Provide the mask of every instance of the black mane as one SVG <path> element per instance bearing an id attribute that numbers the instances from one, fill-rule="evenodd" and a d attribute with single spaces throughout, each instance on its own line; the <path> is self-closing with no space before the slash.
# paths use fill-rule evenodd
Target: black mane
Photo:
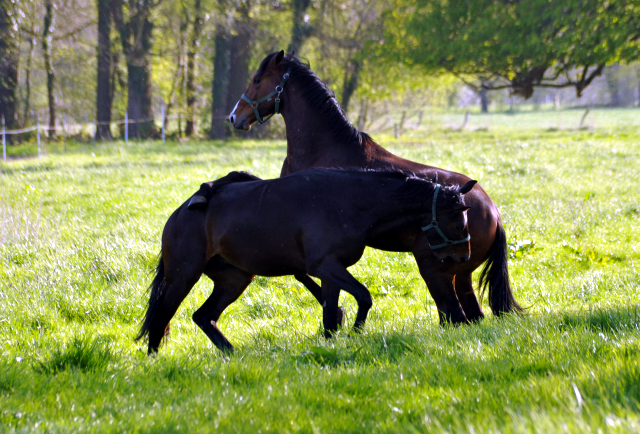
<path id="1" fill-rule="evenodd" d="M 327 126 L 338 141 L 346 141 L 355 142 L 360 145 L 368 141 L 372 141 L 371 137 L 365 133 L 359 131 L 350 123 L 332 91 L 319 78 L 310 68 L 308 64 L 304 64 L 295 56 L 287 55 L 280 65 L 281 73 L 290 71 L 289 82 L 298 84 L 297 88 L 302 90 L 302 97 L 311 107 L 316 109 L 323 117 Z M 263 74 L 269 62 L 277 53 L 271 53 L 262 62 L 256 76 Z"/>
<path id="2" fill-rule="evenodd" d="M 393 180 L 401 180 L 405 181 L 395 192 L 403 200 L 413 202 L 432 201 L 433 195 L 437 183 L 429 179 L 417 176 L 414 172 L 403 170 L 399 168 L 388 169 L 372 168 L 312 168 L 297 172 L 294 175 L 304 176 L 304 172 L 309 171 L 330 173 L 335 172 L 344 174 L 353 173 L 371 173 L 376 174 L 382 178 L 389 178 Z M 458 185 L 441 185 L 439 195 L 445 199 L 447 206 L 457 203 L 464 204 L 464 196 L 460 194 Z"/>

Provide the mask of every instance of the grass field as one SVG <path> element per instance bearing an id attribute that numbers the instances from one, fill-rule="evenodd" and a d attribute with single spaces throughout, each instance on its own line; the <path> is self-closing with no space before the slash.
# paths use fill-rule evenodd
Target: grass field
<path id="1" fill-rule="evenodd" d="M 235 170 L 248 170 L 262 177 L 277 177 L 286 150 L 284 141 L 250 141 L 159 143 L 60 144 L 49 147 L 43 159 L 16 159 L 0 165 L 0 432 L 471 432 L 640 432 L 640 182 L 640 110 L 593 110 L 590 130 L 576 130 L 582 111 L 507 113 L 471 117 L 470 126 L 488 126 L 488 130 L 452 132 L 442 127 L 442 117 L 398 138 L 379 136 L 379 142 L 401 156 L 468 174 L 479 181 L 500 208 L 510 242 L 510 273 L 517 300 L 529 308 L 525 316 L 497 319 L 490 315 L 479 325 L 440 328 L 435 307 L 410 255 L 369 250 L 351 272 L 370 289 L 375 302 L 363 335 L 350 336 L 347 329 L 331 342 L 321 338 L 321 308 L 293 278 L 257 278 L 240 299 L 225 312 L 219 326 L 238 350 L 232 357 L 222 356 L 191 320 L 191 315 L 205 300 L 213 286 L 203 277 L 172 321 L 172 334 L 156 358 L 147 358 L 144 344 L 133 341 L 147 302 L 146 290 L 159 253 L 161 232 L 168 215 L 204 182 Z M 349 324 L 354 320 L 356 306 L 351 296 L 343 296 Z M 10 154 L 33 153 L 33 144 L 10 149 Z M 461 115 L 446 115 L 459 124 Z"/>

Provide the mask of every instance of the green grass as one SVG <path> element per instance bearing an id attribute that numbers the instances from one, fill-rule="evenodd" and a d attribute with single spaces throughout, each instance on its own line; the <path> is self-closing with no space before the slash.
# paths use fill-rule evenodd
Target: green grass
<path id="1" fill-rule="evenodd" d="M 368 251 L 351 272 L 371 290 L 375 302 L 363 335 L 347 336 L 347 330 L 329 343 L 321 337 L 321 308 L 293 278 L 258 278 L 224 314 L 219 325 L 238 351 L 228 358 L 219 353 L 189 318 L 208 296 L 212 286 L 204 277 L 184 302 L 172 323 L 172 334 L 156 358 L 147 358 L 145 345 L 133 341 L 147 302 L 146 288 L 157 260 L 162 228 L 170 213 L 204 182 L 234 170 L 248 170 L 262 177 L 277 177 L 285 151 L 284 141 L 245 142 L 113 143 L 98 145 L 71 143 L 49 147 L 43 159 L 17 159 L 0 165 L 0 432 L 490 432 L 638 432 L 640 428 L 640 191 L 640 112 L 636 110 L 596 110 L 594 129 L 576 130 L 582 111 L 560 113 L 577 119 L 549 130 L 558 120 L 558 112 L 500 113 L 476 118 L 490 126 L 487 131 L 450 132 L 438 122 L 407 130 L 402 137 L 378 136 L 379 142 L 401 156 L 469 174 L 480 182 L 501 210 L 510 243 L 510 272 L 517 299 L 529 308 L 526 316 L 497 319 L 490 315 L 479 325 L 439 328 L 436 311 L 411 255 Z M 350 296 L 342 296 L 350 324 L 355 318 L 356 304 Z M 32 152 L 29 144 L 9 149 L 12 156 Z"/>

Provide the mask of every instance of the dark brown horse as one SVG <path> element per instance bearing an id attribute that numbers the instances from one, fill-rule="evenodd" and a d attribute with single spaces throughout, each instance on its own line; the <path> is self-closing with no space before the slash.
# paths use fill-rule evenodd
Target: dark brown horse
<path id="1" fill-rule="evenodd" d="M 356 298 L 358 310 L 354 326 L 356 331 L 363 327 L 372 302 L 369 291 L 346 270 L 360 259 L 368 242 L 398 227 L 404 227 L 406 237 L 415 239 L 425 233 L 425 242 L 431 242 L 435 255 L 455 262 L 468 260 L 470 255 L 466 211 L 463 195 L 472 189 L 476 181 L 470 181 L 461 187 L 443 187 L 424 179 L 396 172 L 326 169 L 309 169 L 284 178 L 264 180 L 243 172 L 234 172 L 216 181 L 202 185 L 201 192 L 210 196 L 207 206 L 200 210 L 188 210 L 187 201 L 171 215 L 165 226 L 162 237 L 162 254 L 151 289 L 149 305 L 138 339 L 149 334 L 148 353 L 156 352 L 172 318 L 181 303 L 204 273 L 215 282 L 212 294 L 193 316 L 194 320 L 220 350 L 234 350 L 215 324 L 226 307 L 240 296 L 255 276 L 310 275 L 321 279 L 324 333 L 328 338 L 338 327 L 337 309 L 340 290 L 344 290 Z"/>
<path id="2" fill-rule="evenodd" d="M 282 50 L 265 58 L 245 93 L 230 115 L 230 120 L 236 129 L 249 130 L 256 121 L 263 122 L 276 112 L 282 113 L 286 126 L 287 155 L 282 168 L 281 177 L 312 167 L 355 167 L 405 170 L 430 179 L 436 177 L 445 185 L 462 185 L 470 180 L 469 176 L 403 159 L 394 155 L 373 141 L 367 134 L 360 132 L 350 124 L 331 91 L 309 68 L 292 55 L 285 56 Z M 369 241 L 368 246 L 389 251 L 412 251 L 421 273 L 440 313 L 441 322 L 448 321 L 458 323 L 482 319 L 484 315 L 473 289 L 471 273 L 484 263 L 479 285 L 482 290 L 488 289 L 489 305 L 496 316 L 506 312 L 518 312 L 522 310 L 514 298 L 509 282 L 506 235 L 497 208 L 483 189 L 478 184 L 466 196 L 466 202 L 471 208 L 468 214 L 471 239 L 471 257 L 469 263 L 459 263 L 434 257 L 424 234 L 411 238 L 409 226 L 388 231 Z"/>

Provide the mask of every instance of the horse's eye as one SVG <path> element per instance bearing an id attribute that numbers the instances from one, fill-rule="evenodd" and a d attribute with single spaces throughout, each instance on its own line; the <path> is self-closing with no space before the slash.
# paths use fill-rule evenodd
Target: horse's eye
<path id="1" fill-rule="evenodd" d="M 261 84 L 260 83 L 260 79 L 255 78 L 254 80 L 254 84 L 257 85 Z"/>

